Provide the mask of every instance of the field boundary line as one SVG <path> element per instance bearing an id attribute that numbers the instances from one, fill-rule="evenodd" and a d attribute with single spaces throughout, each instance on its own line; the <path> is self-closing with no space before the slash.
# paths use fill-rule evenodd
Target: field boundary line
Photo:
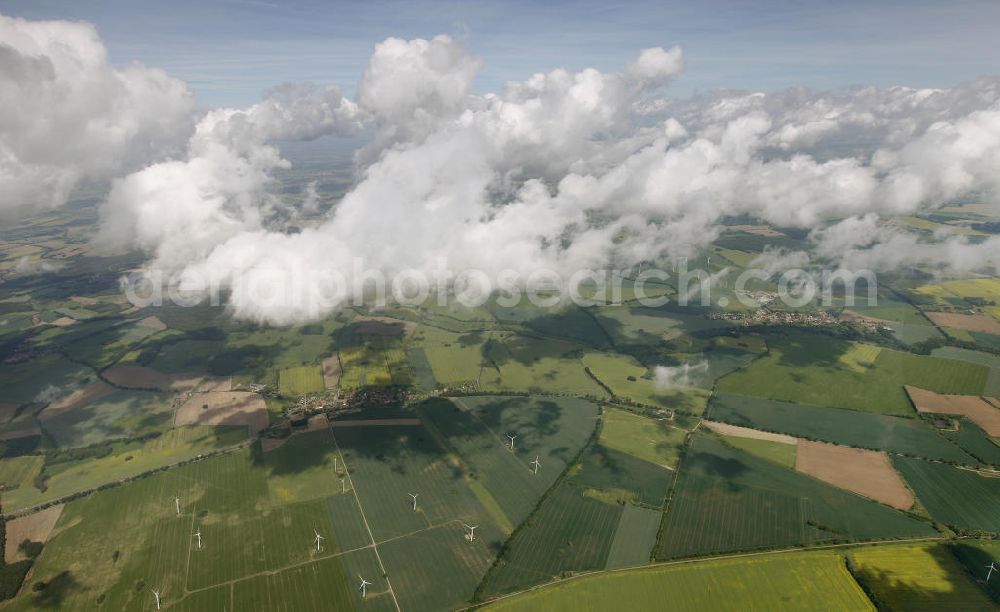
<path id="1" fill-rule="evenodd" d="M 352 553 L 364 550 L 373 547 L 369 544 L 367 545 L 311 559 L 272 569 L 264 570 L 251 574 L 246 575 L 187 591 L 180 601 L 189 595 L 220 587 L 227 586 L 231 588 L 237 583 L 263 576 L 273 576 L 289 570 L 320 562 Z"/>
<path id="2" fill-rule="evenodd" d="M 400 607 L 383 562 L 377 548 L 377 544 L 368 522 L 361 503 L 360 498 L 354 485 L 351 473 L 348 469 L 332 428 L 329 428 L 330 436 L 333 441 L 336 450 L 344 466 L 344 472 L 359 509 L 362 519 L 371 542 L 371 547 L 374 552 L 380 568 L 386 581 L 389 593 L 392 598 L 395 608 L 398 612 L 402 612 Z"/>
<path id="3" fill-rule="evenodd" d="M 427 527 L 403 534 L 377 542 L 378 545 L 383 544 L 404 538 L 450 525 L 454 523 L 462 524 L 460 519 L 453 519 L 445 522 L 432 525 Z M 363 548 L 372 547 L 369 545 Z"/>

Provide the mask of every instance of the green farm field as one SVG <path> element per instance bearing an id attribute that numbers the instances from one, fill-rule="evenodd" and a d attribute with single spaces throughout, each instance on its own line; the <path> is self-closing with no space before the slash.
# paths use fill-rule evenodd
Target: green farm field
<path id="1" fill-rule="evenodd" d="M 431 432 L 419 425 L 342 426 L 335 428 L 336 443 L 348 471 L 351 486 L 378 546 L 401 607 L 405 609 L 442 609 L 456 607 L 470 600 L 482 576 L 491 564 L 505 537 L 504 532 L 468 485 L 462 469 L 437 442 Z M 476 525 L 475 540 L 468 540 L 464 525 Z M 416 509 L 412 499 L 410 493 L 417 494 Z"/>
<path id="2" fill-rule="evenodd" d="M 340 386 L 347 389 L 356 389 L 368 386 L 381 386 L 394 385 L 405 386 L 413 383 L 413 375 L 402 345 L 396 340 L 374 337 L 364 343 L 343 347 L 338 351 L 343 370 L 340 380 Z"/>
<path id="3" fill-rule="evenodd" d="M 520 398 L 480 396 L 428 401 L 418 407 L 421 416 L 444 440 L 444 444 L 458 456 L 469 473 L 470 486 L 500 525 L 510 532 L 528 516 L 541 496 L 567 467 L 567 462 L 586 444 L 596 424 L 597 406 L 593 403 L 567 398 Z M 532 474 L 530 463 L 537 455 L 542 466 L 538 474 Z M 515 435 L 515 448 L 511 452 L 508 434 Z"/>
<path id="4" fill-rule="evenodd" d="M 630 513 L 629 517 L 641 523 L 627 528 L 622 537 L 629 545 L 626 553 L 620 541 L 611 558 L 618 530 L 625 520 L 624 510 L 632 504 L 662 504 L 672 477 L 669 470 L 593 444 L 585 451 L 580 463 L 571 469 L 567 478 L 556 485 L 521 529 L 511 538 L 503 555 L 483 581 L 482 594 L 487 597 L 520 589 L 550 580 L 564 573 L 602 569 L 609 563 L 631 563 L 639 559 L 646 560 L 655 540 L 656 533 L 647 513 Z"/>
<path id="5" fill-rule="evenodd" d="M 728 445 L 759 457 L 772 461 L 789 468 L 794 468 L 797 454 L 797 445 L 768 440 L 763 440 L 733 436 L 721 436 Z"/>
<path id="6" fill-rule="evenodd" d="M 27 455 L 0 459 L 0 484 L 5 489 L 15 489 L 25 484 L 29 486 L 34 477 L 42 470 L 44 463 L 44 457 L 35 455 Z"/>
<path id="7" fill-rule="evenodd" d="M 947 546 L 939 544 L 869 547 L 850 553 L 857 576 L 885 609 L 896 610 L 986 611 L 996 609 L 996 605 L 970 577 Z"/>
<path id="8" fill-rule="evenodd" d="M 990 437 L 974 423 L 966 419 L 959 419 L 959 427 L 957 431 L 941 431 L 942 435 L 961 447 L 966 453 L 980 461 L 983 465 L 1000 466 L 1000 445 Z"/>
<path id="9" fill-rule="evenodd" d="M 657 557 L 662 559 L 756 549 L 784 547 L 828 541 L 869 540 L 927 536 L 935 533 L 929 524 L 918 521 L 902 513 L 831 486 L 769 461 L 764 460 L 727 446 L 720 441 L 704 435 L 694 435 L 688 452 L 682 465 L 667 513 Z"/>
<path id="10" fill-rule="evenodd" d="M 983 394 L 989 396 L 1000 398 L 1000 356 L 989 353 L 954 347 L 940 347 L 932 351 L 932 355 L 982 365 L 990 368 Z"/>
<path id="11" fill-rule="evenodd" d="M 297 396 L 312 393 L 321 393 L 325 388 L 321 367 L 317 366 L 299 366 L 299 367 L 284 369 L 279 371 L 279 391 L 284 396 Z"/>
<path id="12" fill-rule="evenodd" d="M 724 329 L 734 326 L 730 321 L 708 319 L 700 315 L 675 309 L 657 308 L 624 305 L 603 307 L 597 310 L 597 319 L 616 345 L 643 344 L 654 345 L 666 340 L 672 340 L 687 332 L 699 331 L 711 329 Z"/>
<path id="13" fill-rule="evenodd" d="M 351 606 L 353 575 L 340 568 L 353 565 L 345 556 L 344 566 L 330 560 L 349 550 L 367 546 L 371 542 L 353 524 L 362 522 L 352 494 L 341 494 L 334 478 L 316 478 L 331 471 L 322 460 L 334 453 L 327 431 L 297 436 L 278 449 L 263 455 L 258 450 L 244 449 L 160 473 L 67 504 L 54 533 L 37 561 L 32 581 L 48 583 L 45 589 L 28 591 L 14 602 L 15 610 L 54 600 L 67 609 L 90 609 L 99 600 L 112 609 L 142 608 L 151 604 L 150 588 L 159 588 L 165 603 L 188 609 L 204 609 L 203 605 L 234 605 L 229 597 L 257 596 L 285 580 L 292 584 L 305 581 L 309 574 L 321 570 L 324 581 L 342 585 L 331 598 Z M 291 478 L 290 468 L 304 479 L 292 497 L 275 493 L 273 477 Z M 288 593 L 288 606 L 309 604 L 312 593 Z M 374 555 L 366 549 L 357 559 L 376 580 L 380 574 L 363 557 Z M 321 552 L 314 549 L 313 529 L 324 535 Z M 198 549 L 193 532 L 201 532 L 204 548 Z M 175 495 L 179 500 L 180 513 L 175 512 Z"/>
<path id="14" fill-rule="evenodd" d="M 947 547 L 961 565 L 967 574 L 976 579 L 976 584 L 983 588 L 995 603 L 1000 604 L 1000 582 L 991 581 L 985 583 L 986 573 L 990 565 L 1000 561 L 1000 540 L 977 540 L 968 539 L 951 543 Z"/>
<path id="15" fill-rule="evenodd" d="M 642 565 L 649 562 L 656 541 L 656 537 L 662 520 L 662 513 L 657 510 L 631 505 L 624 505 L 605 564 L 605 569 L 611 569 Z"/>
<path id="16" fill-rule="evenodd" d="M 817 609 L 817 602 L 823 602 L 823 610 L 876 610 L 847 570 L 841 555 L 829 552 L 797 552 L 778 555 L 761 555 L 737 559 L 715 560 L 662 565 L 654 567 L 602 573 L 561 582 L 496 602 L 486 609 L 501 611 L 539 610 L 572 612 L 580 610 L 593 611 L 616 609 L 625 601 L 631 610 L 662 610 L 668 601 L 670 609 L 695 612 L 703 610 L 800 610 L 804 612 Z"/>
<path id="17" fill-rule="evenodd" d="M 45 418 L 46 414 L 42 413 L 42 426 L 60 447 L 82 447 L 114 439 L 137 437 L 157 431 L 165 431 L 173 426 L 173 408 L 170 394 L 141 391 L 118 390 L 97 400 L 61 413 L 51 418 Z"/>
<path id="18" fill-rule="evenodd" d="M 5 365 L 0 371 L 0 385 L 3 389 L 4 401 L 21 404 L 34 401 L 42 392 L 51 387 L 67 392 L 97 379 L 95 372 L 89 368 L 72 362 L 57 355 L 47 355 L 35 359 L 12 365 Z"/>
<path id="19" fill-rule="evenodd" d="M 611 408 L 604 412 L 599 442 L 602 446 L 620 451 L 651 463 L 668 467 L 675 467 L 679 458 L 680 451 L 686 440 L 687 432 L 674 426 L 665 419 L 654 419 L 623 410 Z"/>
<path id="20" fill-rule="evenodd" d="M 235 446 L 246 439 L 246 429 L 242 427 L 228 427 L 194 426 L 174 429 L 160 436 L 145 442 L 114 443 L 110 454 L 104 457 L 86 460 L 65 462 L 46 467 L 44 471 L 47 487 L 45 491 L 38 490 L 29 482 L 24 482 L 20 487 L 4 493 L 2 498 L 5 512 L 15 511 L 146 472 L 167 465 L 194 458 L 199 455 Z"/>
<path id="21" fill-rule="evenodd" d="M 949 359 L 917 355 L 840 341 L 826 336 L 806 334 L 790 334 L 775 337 L 769 342 L 770 350 L 768 354 L 745 368 L 722 379 L 717 386 L 719 391 L 761 398 L 840 408 L 846 408 L 881 414 L 912 416 L 914 411 L 903 389 L 903 385 L 910 384 L 941 393 L 978 395 L 983 392 L 989 372 L 985 367 Z M 830 394 L 829 389 L 837 389 L 837 393 Z"/>
<path id="22" fill-rule="evenodd" d="M 1000 500 L 1000 478 L 983 476 L 973 471 L 960 469 L 944 464 L 897 456 L 893 458 L 893 462 L 919 500 L 935 520 L 960 528 L 1000 533 L 1000 514 L 996 510 Z"/>
<path id="23" fill-rule="evenodd" d="M 559 340 L 553 340 L 521 335 L 508 335 L 499 340 L 492 340 L 483 346 L 483 368 L 478 381 L 479 388 L 484 391 L 517 391 L 562 393 L 600 397 L 606 396 L 604 390 L 586 374 L 580 355 L 585 348 L 581 345 Z"/>
<path id="24" fill-rule="evenodd" d="M 844 445 L 892 452 L 976 466 L 977 461 L 937 432 L 923 420 L 873 414 L 850 410 L 812 406 L 720 393 L 713 396 L 709 411 L 711 419 L 742 426 Z"/>

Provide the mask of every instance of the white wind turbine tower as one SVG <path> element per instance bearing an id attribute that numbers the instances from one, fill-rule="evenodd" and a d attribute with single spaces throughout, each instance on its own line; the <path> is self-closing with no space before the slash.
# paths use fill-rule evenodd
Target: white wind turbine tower
<path id="1" fill-rule="evenodd" d="M 412 499 L 412 510 L 415 511 L 417 510 L 417 498 L 419 494 L 409 493 L 408 494 Z"/>
<path id="2" fill-rule="evenodd" d="M 200 531 L 200 527 L 199 530 L 192 535 L 197 538 L 197 543 L 198 549 L 202 549 L 202 537 Z"/>
<path id="3" fill-rule="evenodd" d="M 533 474 L 537 474 L 540 465 L 537 454 L 535 458 L 532 462 L 529 463 L 533 466 Z"/>
<path id="4" fill-rule="evenodd" d="M 160 608 L 160 594 L 158 590 L 152 590 L 155 599 L 156 609 L 159 610 Z"/>
<path id="5" fill-rule="evenodd" d="M 342 493 L 346 493 L 345 483 L 345 479 L 344 478 L 340 478 Z"/>
<path id="6" fill-rule="evenodd" d="M 517 436 L 516 434 L 512 435 L 511 434 L 507 434 L 507 436 L 510 440 L 510 447 L 511 451 L 514 451 L 514 442 Z"/>
<path id="7" fill-rule="evenodd" d="M 314 539 L 316 547 L 316 551 L 319 552 L 321 551 L 321 540 L 325 539 L 314 529 L 315 538 Z"/>
<path id="8" fill-rule="evenodd" d="M 175 503 L 176 515 L 180 515 L 179 497 L 175 497 Z"/>
<path id="9" fill-rule="evenodd" d="M 992 572 L 997 570 L 993 561 L 992 560 L 989 566 L 984 566 L 988 569 L 988 573 L 987 576 L 985 580 L 988 584 L 988 582 L 992 574 Z"/>
<path id="10" fill-rule="evenodd" d="M 465 536 L 470 542 L 474 541 L 474 530 L 479 526 L 477 525 L 472 526 L 462 523 L 463 527 L 469 530 L 470 533 L 466 536 Z"/>
<path id="11" fill-rule="evenodd" d="M 359 588 L 359 590 L 362 594 L 362 598 L 366 600 L 366 587 L 372 583 L 366 581 L 363 577 L 359 575 L 359 578 L 361 581 Z"/>

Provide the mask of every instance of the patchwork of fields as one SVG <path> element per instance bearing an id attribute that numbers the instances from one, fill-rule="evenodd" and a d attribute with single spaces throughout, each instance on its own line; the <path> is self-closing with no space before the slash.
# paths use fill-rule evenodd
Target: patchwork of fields
<path id="1" fill-rule="evenodd" d="M 153 609 L 157 591 L 164 610 L 452 610 L 473 607 L 536 610 L 674 609 L 684 610 L 881 609 L 987 610 L 1000 606 L 1000 574 L 986 584 L 982 569 L 1000 559 L 1000 435 L 1000 355 L 998 279 L 959 279 L 921 285 L 911 277 L 890 277 L 878 291 L 879 305 L 849 304 L 839 295 L 822 323 L 761 324 L 723 279 L 716 289 L 730 307 L 640 306 L 631 281 L 625 282 L 623 305 L 503 306 L 494 296 L 477 308 L 458 304 L 346 309 L 305 325 L 275 327 L 234 320 L 221 305 L 131 307 L 120 295 L 116 272 L 139 262 L 85 255 L 44 277 L 17 276 L 15 256 L 35 262 L 84 246 L 74 221 L 46 246 L 30 244 L 30 235 L 0 241 L 0 271 L 16 281 L 0 299 L 0 493 L 6 540 L 0 588 L 32 571 L 1 609 Z M 740 221 L 690 263 L 716 271 L 748 268 L 769 247 L 803 250 L 810 242 L 802 232 Z M 649 285 L 649 293 L 677 298 L 673 281 Z M 752 291 L 775 292 L 776 283 L 756 280 Z M 785 311 L 791 317 L 818 312 L 808 305 Z M 938 221 L 910 219 L 910 226 L 943 227 Z M 770 301 L 761 310 L 780 313 L 784 308 Z"/>
<path id="2" fill-rule="evenodd" d="M 772 338 L 768 354 L 745 368 L 722 379 L 717 387 L 720 392 L 820 406 L 851 409 L 889 415 L 912 416 L 914 411 L 902 387 L 909 384 L 941 393 L 978 395 L 983 392 L 989 375 L 988 367 L 944 358 L 917 355 L 840 341 L 822 335 L 790 334 Z"/>
<path id="3" fill-rule="evenodd" d="M 682 464 L 670 506 L 666 516 L 657 556 L 662 559 L 765 548 L 794 546 L 812 543 L 927 536 L 935 533 L 929 524 L 914 519 L 905 514 L 825 484 L 769 461 L 763 460 L 726 445 L 708 436 L 699 434 L 692 437 L 691 446 Z"/>
<path id="4" fill-rule="evenodd" d="M 719 393 L 714 395 L 708 415 L 713 419 L 728 423 L 838 444 L 891 452 L 976 466 L 979 462 L 936 431 L 927 422 L 917 419 L 878 415 L 849 410 L 805 405 Z"/>

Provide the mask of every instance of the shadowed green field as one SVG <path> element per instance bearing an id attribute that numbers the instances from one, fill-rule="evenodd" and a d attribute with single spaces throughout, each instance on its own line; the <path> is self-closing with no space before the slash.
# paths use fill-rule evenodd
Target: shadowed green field
<path id="1" fill-rule="evenodd" d="M 973 465 L 977 465 L 977 461 L 938 433 L 924 420 L 871 414 L 852 410 L 820 407 L 719 393 L 713 396 L 709 412 L 710 418 L 732 424 L 849 446 L 894 452 Z"/>
<path id="2" fill-rule="evenodd" d="M 926 536 L 936 533 L 928 523 L 918 521 L 898 511 L 841 490 L 769 461 L 763 460 L 728 446 L 712 437 L 696 434 L 685 457 L 664 523 L 664 532 L 657 555 L 660 559 L 807 544 L 828 541 L 851 541 Z"/>
<path id="3" fill-rule="evenodd" d="M 894 464 L 923 505 L 935 520 L 961 528 L 989 531 L 1000 534 L 1000 514 L 996 510 L 1000 501 L 1000 478 L 982 476 L 973 471 L 960 469 L 944 464 L 897 456 L 892 458 Z"/>
<path id="4" fill-rule="evenodd" d="M 949 359 L 917 355 L 840 341 L 823 335 L 791 334 L 771 338 L 769 353 L 743 369 L 723 378 L 717 386 L 719 391 L 768 399 L 859 410 L 882 414 L 911 416 L 914 411 L 903 389 L 903 385 L 910 384 L 941 393 L 978 395 L 982 393 L 988 377 L 988 369 L 982 366 Z"/>
<path id="5" fill-rule="evenodd" d="M 946 546 L 937 543 L 912 546 L 892 546 L 865 548 L 850 553 L 858 577 L 884 608 L 895 610 L 996 610 L 996 604 L 990 600 L 979 586 L 970 579 L 958 561 Z"/>

